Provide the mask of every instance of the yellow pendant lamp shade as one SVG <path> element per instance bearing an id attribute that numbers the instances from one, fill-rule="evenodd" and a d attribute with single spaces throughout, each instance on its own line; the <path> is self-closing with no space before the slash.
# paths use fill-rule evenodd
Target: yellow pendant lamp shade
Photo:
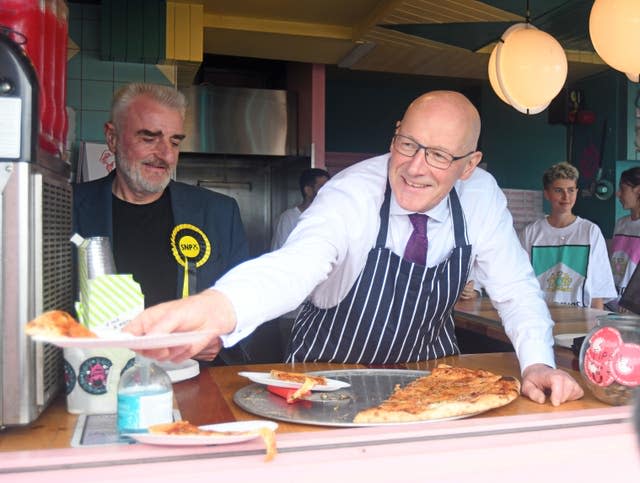
<path id="1" fill-rule="evenodd" d="M 507 29 L 492 52 L 489 60 L 488 73 L 492 88 L 501 99 L 522 113 L 536 114 L 544 110 L 560 91 L 566 80 L 567 72 L 567 59 L 561 45 L 550 35 L 527 23 L 519 23 Z"/>
<path id="2" fill-rule="evenodd" d="M 500 83 L 497 76 L 496 67 L 496 58 L 498 45 L 496 45 L 492 51 L 490 57 L 488 67 L 488 71 L 490 83 L 493 89 L 496 94 L 501 100 L 507 104 L 510 104 L 508 100 L 500 87 Z"/>
<path id="3" fill-rule="evenodd" d="M 596 0 L 592 7 L 589 20 L 589 30 L 591 40 L 596 51 L 603 61 L 613 68 L 627 74 L 636 83 L 640 72 L 640 0 Z"/>

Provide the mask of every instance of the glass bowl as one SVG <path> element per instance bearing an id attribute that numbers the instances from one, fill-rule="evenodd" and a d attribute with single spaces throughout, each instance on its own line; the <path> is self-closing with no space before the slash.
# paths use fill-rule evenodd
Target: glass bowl
<path id="1" fill-rule="evenodd" d="M 640 384 L 640 316 L 620 315 L 612 315 L 597 317 L 597 323 L 586 336 L 580 350 L 579 365 L 580 371 L 588 387 L 596 398 L 608 404 L 615 405 L 632 404 L 635 390 Z"/>

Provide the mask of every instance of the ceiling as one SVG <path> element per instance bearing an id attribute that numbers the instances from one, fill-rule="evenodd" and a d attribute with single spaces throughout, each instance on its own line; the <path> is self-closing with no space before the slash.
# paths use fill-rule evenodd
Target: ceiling
<path id="1" fill-rule="evenodd" d="M 477 79 L 486 79 L 488 58 L 495 41 L 510 24 L 525 21 L 528 1 L 522 0 L 208 0 L 183 0 L 189 3 L 202 3 L 204 7 L 204 53 L 209 54 L 336 65 L 357 70 Z M 553 35 L 564 46 L 569 62 L 568 83 L 608 69 L 594 51 L 588 36 L 588 17 L 593 0 L 533 0 L 529 18 L 535 26 Z"/>

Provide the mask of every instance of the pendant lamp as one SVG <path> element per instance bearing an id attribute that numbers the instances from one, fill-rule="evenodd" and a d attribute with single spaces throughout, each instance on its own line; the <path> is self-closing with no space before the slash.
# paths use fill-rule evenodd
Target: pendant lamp
<path id="1" fill-rule="evenodd" d="M 506 30 L 494 48 L 489 59 L 488 71 L 490 83 L 493 89 L 502 100 L 520 112 L 527 114 L 536 114 L 546 109 L 562 88 L 566 80 L 568 67 L 565 53 L 561 45 L 551 36 L 527 22 L 515 24 Z"/>
<path id="2" fill-rule="evenodd" d="M 626 74 L 628 78 L 634 82 L 638 82 L 640 70 L 640 52 L 637 48 L 640 44 L 640 2 L 636 0 L 595 0 L 591 10 L 589 21 L 589 29 L 591 41 L 596 51 L 603 61 L 613 68 Z"/>

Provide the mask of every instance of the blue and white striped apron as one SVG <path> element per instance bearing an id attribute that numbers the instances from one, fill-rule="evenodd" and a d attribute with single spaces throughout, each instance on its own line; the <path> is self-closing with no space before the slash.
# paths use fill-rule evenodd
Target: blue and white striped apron
<path id="1" fill-rule="evenodd" d="M 332 308 L 322 310 L 307 301 L 294 323 L 288 349 L 287 362 L 302 361 L 318 361 L 371 364 L 388 364 L 433 359 L 459 353 L 454 328 L 452 309 L 467 280 L 470 263 L 471 246 L 468 242 L 464 217 L 455 188 L 449 194 L 449 205 L 453 220 L 455 245 L 448 259 L 433 267 L 426 267 L 409 262 L 385 247 L 388 225 L 391 190 L 388 184 L 380 211 L 381 223 L 375 247 L 371 249 L 362 272 L 345 298 Z"/>

